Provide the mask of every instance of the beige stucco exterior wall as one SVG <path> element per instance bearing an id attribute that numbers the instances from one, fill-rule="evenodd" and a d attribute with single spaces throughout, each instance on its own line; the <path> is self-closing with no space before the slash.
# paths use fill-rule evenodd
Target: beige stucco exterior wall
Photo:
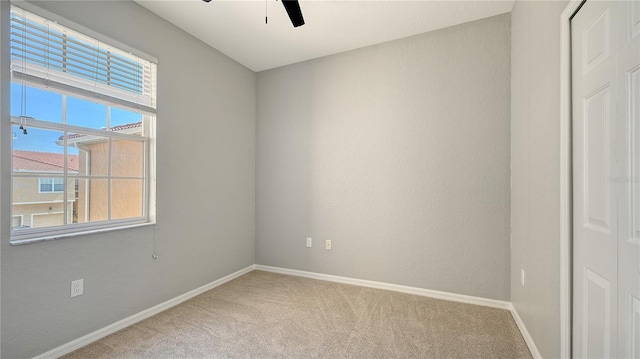
<path id="1" fill-rule="evenodd" d="M 64 207 L 63 209 L 64 196 L 63 192 L 44 193 L 39 191 L 39 181 L 37 177 L 14 177 L 13 183 L 12 206 L 12 226 L 15 226 L 20 218 L 20 225 L 34 228 L 46 226 L 60 225 L 64 224 L 63 219 Z M 67 184 L 67 190 L 70 195 L 67 200 L 68 206 L 67 210 L 68 216 L 68 222 L 71 222 L 73 217 L 73 201 L 75 181 L 69 181 Z"/>
<path id="2" fill-rule="evenodd" d="M 111 187 L 111 219 L 129 218 L 142 216 L 143 192 L 144 187 L 143 172 L 144 150 L 143 142 L 122 140 L 113 140 L 111 156 L 111 172 L 112 176 Z M 109 219 L 108 193 L 109 189 L 109 183 L 107 179 L 88 179 L 79 181 L 78 192 L 78 222 L 89 222 L 105 220 Z M 80 146 L 80 175 L 97 176 L 106 176 L 109 172 L 109 145 L 108 141 L 103 141 Z"/>

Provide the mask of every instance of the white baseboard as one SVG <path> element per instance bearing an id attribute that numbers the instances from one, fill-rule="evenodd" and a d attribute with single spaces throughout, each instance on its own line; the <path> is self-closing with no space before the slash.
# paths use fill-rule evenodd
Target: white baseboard
<path id="1" fill-rule="evenodd" d="M 393 284 L 311 272 L 254 264 L 224 277 L 133 315 L 37 356 L 33 359 L 55 359 L 81 348 L 118 331 L 177 305 L 187 300 L 241 276 L 255 269 L 263 271 L 347 284 L 399 292 L 446 300 L 503 309 L 510 311 L 532 354 L 535 359 L 542 358 L 533 340 L 511 302 L 485 298 Z"/>
<path id="2" fill-rule="evenodd" d="M 510 302 L 459 294 L 393 284 L 352 278 L 304 271 L 255 264 L 255 269 L 264 271 L 297 276 L 327 281 L 373 288 L 393 291 L 446 300 L 497 308 L 511 310 L 512 307 Z"/>
<path id="3" fill-rule="evenodd" d="M 511 313 L 534 359 L 543 359 L 526 327 L 511 302 L 502 301 L 485 298 L 419 288 L 366 280 L 324 274 L 255 264 L 255 269 L 264 271 L 297 276 L 340 283 L 393 291 L 446 300 L 509 310 Z"/>
<path id="4" fill-rule="evenodd" d="M 255 265 L 251 265 L 245 268 L 212 282 L 195 289 L 152 307 L 93 332 L 35 357 L 33 359 L 55 359 L 81 348 L 109 335 L 143 320 L 177 305 L 185 301 L 247 273 L 255 269 Z"/>
<path id="5" fill-rule="evenodd" d="M 511 303 L 511 313 L 517 326 L 519 329 L 530 351 L 534 359 L 543 359 L 539 351 L 536 346 L 534 341 L 527 329 L 525 325 L 514 306 Z"/>

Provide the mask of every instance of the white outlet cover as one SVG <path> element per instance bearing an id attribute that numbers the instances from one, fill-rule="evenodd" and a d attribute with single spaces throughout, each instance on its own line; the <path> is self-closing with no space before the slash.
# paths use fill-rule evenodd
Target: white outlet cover
<path id="1" fill-rule="evenodd" d="M 83 279 L 79 279 L 71 282 L 71 297 L 73 297 L 78 296 L 83 294 Z"/>
<path id="2" fill-rule="evenodd" d="M 521 270 L 521 285 L 524 286 L 525 286 L 525 272 L 522 268 Z"/>
<path id="3" fill-rule="evenodd" d="M 325 246 L 326 250 L 331 250 L 332 248 L 332 244 L 331 240 L 326 240 L 325 242 Z"/>
<path id="4" fill-rule="evenodd" d="M 312 247 L 312 238 L 308 237 L 306 239 L 306 247 Z"/>

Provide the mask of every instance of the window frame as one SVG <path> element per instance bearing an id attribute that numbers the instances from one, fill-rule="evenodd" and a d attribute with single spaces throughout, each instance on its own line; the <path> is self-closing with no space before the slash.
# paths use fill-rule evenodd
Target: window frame
<path id="1" fill-rule="evenodd" d="M 26 83 L 31 87 L 39 88 L 55 93 L 96 102 L 142 114 L 142 134 L 138 135 L 93 129 L 86 127 L 29 118 L 17 117 L 10 117 L 10 125 L 23 124 L 28 128 L 35 128 L 47 130 L 62 131 L 68 135 L 75 132 L 108 138 L 110 154 L 113 149 L 111 145 L 113 140 L 133 140 L 143 142 L 142 167 L 142 215 L 138 217 L 79 223 L 68 223 L 60 226 L 20 229 L 16 231 L 11 227 L 10 244 L 15 245 L 44 241 L 136 227 L 154 225 L 156 221 L 155 211 L 156 191 L 155 186 L 156 180 L 155 175 L 156 141 L 155 84 L 157 80 L 156 59 L 130 47 L 33 5 L 22 1 L 10 3 L 11 5 L 68 28 L 85 36 L 150 62 L 153 67 L 152 75 L 153 87 L 152 100 L 153 112 L 148 111 L 151 107 L 143 105 L 137 108 L 125 107 L 118 101 L 108 95 L 103 97 L 88 96 L 84 93 L 71 88 L 50 88 L 37 82 L 27 81 L 11 73 L 10 83 Z M 42 191 L 39 179 L 38 182 L 38 193 L 51 194 L 65 193 L 63 203 L 65 222 L 68 221 L 67 203 L 69 192 L 69 179 L 85 179 L 108 178 L 108 182 L 122 178 L 122 176 L 113 176 L 110 170 L 107 176 L 78 176 L 69 173 L 65 164 L 63 175 L 50 177 L 63 178 L 63 191 Z M 22 216 L 13 213 L 14 177 L 30 177 L 45 178 L 43 173 L 21 174 L 16 175 L 11 164 L 10 190 L 11 217 Z M 64 136 L 64 147 L 65 163 L 67 154 L 68 136 Z M 112 191 L 109 191 L 109 202 L 108 206 L 112 206 L 111 199 Z M 52 190 L 56 188 L 52 180 Z M 13 153 L 13 144 L 10 149 Z"/>

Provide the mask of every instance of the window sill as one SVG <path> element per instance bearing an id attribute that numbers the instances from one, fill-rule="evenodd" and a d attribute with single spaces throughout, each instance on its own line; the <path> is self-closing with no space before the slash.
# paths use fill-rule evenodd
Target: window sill
<path id="1" fill-rule="evenodd" d="M 68 233 L 48 234 L 32 237 L 23 238 L 20 236 L 12 237 L 9 243 L 13 246 L 29 244 L 54 240 L 94 234 L 136 228 L 151 226 L 155 226 L 155 222 L 145 222 L 141 223 L 127 224 L 124 225 L 100 228 L 81 230 Z"/>

